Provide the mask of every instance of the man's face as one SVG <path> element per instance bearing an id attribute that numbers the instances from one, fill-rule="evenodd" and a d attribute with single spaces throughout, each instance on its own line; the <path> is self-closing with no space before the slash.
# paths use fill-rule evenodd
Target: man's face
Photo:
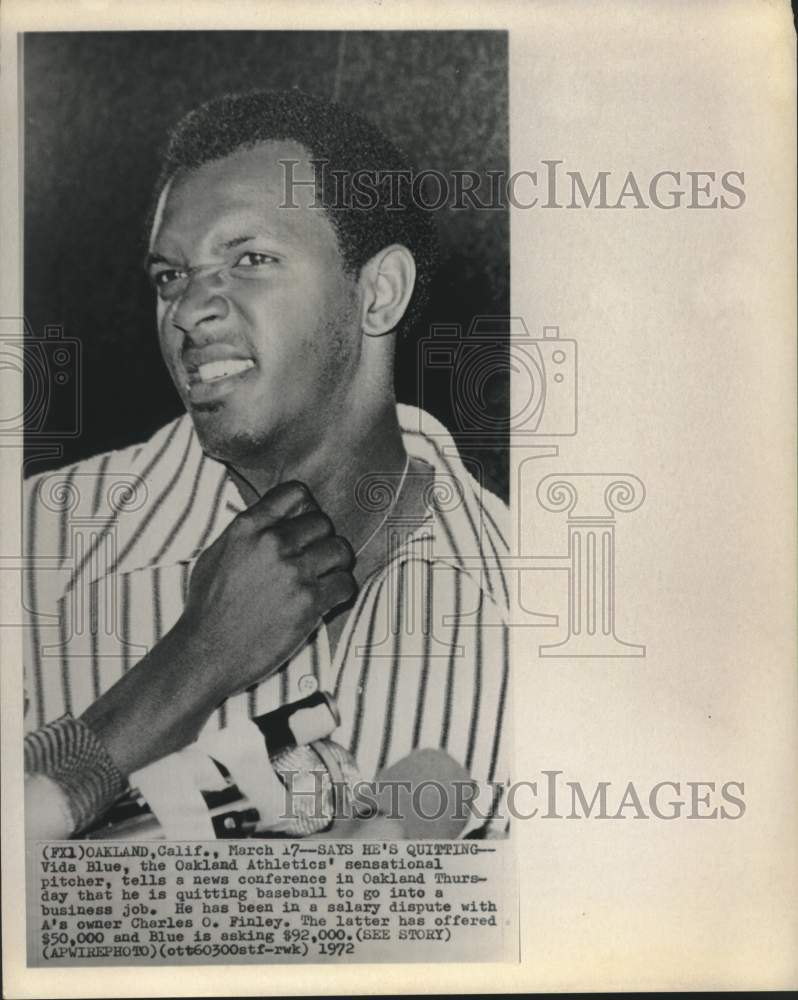
<path id="1" fill-rule="evenodd" d="M 357 283 L 346 274 L 333 227 L 323 210 L 311 208 L 313 191 L 303 187 L 304 201 L 294 193 L 295 208 L 279 207 L 285 198 L 281 159 L 300 160 L 295 174 L 312 177 L 306 150 L 293 142 L 267 142 L 190 171 L 179 172 L 161 195 L 150 243 L 149 270 L 158 294 L 158 325 L 161 350 L 173 380 L 208 454 L 243 466 L 261 464 L 276 447 L 283 455 L 300 457 L 341 412 L 355 374 L 360 350 Z"/>

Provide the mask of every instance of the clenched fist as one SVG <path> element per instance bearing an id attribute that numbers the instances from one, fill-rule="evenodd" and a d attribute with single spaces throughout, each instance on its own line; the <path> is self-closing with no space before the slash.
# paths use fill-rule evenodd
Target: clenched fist
<path id="1" fill-rule="evenodd" d="M 236 518 L 199 559 L 192 575 L 182 625 L 201 646 L 208 669 L 220 672 L 220 690 L 229 696 L 270 675 L 304 643 L 328 611 L 352 598 L 357 587 L 350 571 L 354 560 L 350 544 L 335 533 L 331 521 L 318 508 L 307 487 L 295 481 L 277 486 Z"/>
<path id="2" fill-rule="evenodd" d="M 175 625 L 148 654 L 84 712 L 83 720 L 101 738 L 120 771 L 125 775 L 191 743 L 220 701 L 269 676 L 304 643 L 326 613 L 352 597 L 357 589 L 351 573 L 353 554 L 348 542 L 335 534 L 330 519 L 319 510 L 307 487 L 292 481 L 274 488 L 247 510 L 241 513 L 199 558 L 192 575 L 186 607 Z"/>

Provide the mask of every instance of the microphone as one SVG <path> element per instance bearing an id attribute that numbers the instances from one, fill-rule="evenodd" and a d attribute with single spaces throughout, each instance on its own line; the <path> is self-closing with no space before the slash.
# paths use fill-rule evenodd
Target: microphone
<path id="1" fill-rule="evenodd" d="M 385 815 L 398 815 L 401 819 L 403 836 L 408 839 L 457 839 L 466 826 L 470 815 L 468 803 L 475 798 L 476 786 L 465 768 L 445 751 L 437 748 L 425 748 L 414 751 L 379 773 L 376 784 L 379 789 L 382 785 L 380 812 Z M 391 797 L 388 804 L 385 800 L 386 796 Z"/>
<path id="2" fill-rule="evenodd" d="M 328 740 L 313 745 L 312 750 L 321 756 L 330 776 L 342 772 L 333 786 L 336 791 L 334 825 L 324 834 L 330 838 L 409 839 L 456 839 L 463 835 L 469 825 L 479 824 L 480 813 L 473 809 L 480 800 L 479 788 L 465 768 L 446 752 L 437 748 L 418 749 L 381 771 L 375 780 L 365 781 L 358 778 L 355 762 L 347 751 Z M 331 753 L 336 758 L 330 762 L 327 758 Z M 370 819 L 371 823 L 363 824 L 362 819 Z M 310 748 L 299 748 L 306 753 Z"/>

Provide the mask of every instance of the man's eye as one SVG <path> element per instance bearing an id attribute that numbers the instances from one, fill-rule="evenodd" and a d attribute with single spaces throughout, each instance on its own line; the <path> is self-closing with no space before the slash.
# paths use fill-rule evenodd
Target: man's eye
<path id="1" fill-rule="evenodd" d="M 186 276 L 186 272 L 178 269 L 163 269 L 163 270 L 153 273 L 151 279 L 155 287 L 162 289 L 168 286 L 172 283 Z"/>
<path id="2" fill-rule="evenodd" d="M 268 254 L 254 251 L 247 251 L 240 256 L 237 260 L 235 266 L 252 267 L 276 263 L 276 258 Z"/>

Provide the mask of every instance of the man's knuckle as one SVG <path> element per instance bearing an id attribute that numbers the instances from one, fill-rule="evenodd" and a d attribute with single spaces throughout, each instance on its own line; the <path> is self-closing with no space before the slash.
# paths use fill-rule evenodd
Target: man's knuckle
<path id="1" fill-rule="evenodd" d="M 236 516 L 227 529 L 233 537 L 239 538 L 251 535 L 256 530 L 257 524 L 256 516 L 251 509 L 246 509 Z"/>
<path id="2" fill-rule="evenodd" d="M 338 556 L 345 564 L 350 565 L 354 562 L 354 551 L 349 541 L 345 537 L 338 535 L 334 539 Z"/>
<path id="3" fill-rule="evenodd" d="M 294 559 L 287 559 L 283 566 L 282 572 L 287 584 L 292 591 L 299 592 L 303 589 L 306 581 L 306 575 L 300 562 Z"/>
<path id="4" fill-rule="evenodd" d="M 299 480 L 292 480 L 287 485 L 289 493 L 290 499 L 300 502 L 302 501 L 307 502 L 311 499 L 311 494 L 307 485 Z"/>
<path id="5" fill-rule="evenodd" d="M 292 546 L 292 534 L 288 522 L 282 522 L 269 529 L 264 534 L 275 553 L 281 557 L 283 557 L 290 553 Z"/>
<path id="6" fill-rule="evenodd" d="M 303 579 L 297 583 L 295 590 L 295 604 L 300 615 L 305 616 L 315 612 L 319 602 L 318 588 L 311 580 Z"/>
<path id="7" fill-rule="evenodd" d="M 349 600 L 356 592 L 356 584 L 351 574 L 345 571 L 341 571 L 335 575 L 335 578 L 331 585 L 330 592 L 330 599 L 335 604 L 339 604 Z"/>
<path id="8" fill-rule="evenodd" d="M 266 560 L 271 562 L 281 557 L 281 552 L 282 546 L 280 533 L 274 529 L 269 529 L 262 533 L 258 543 L 261 556 Z"/>
<path id="9" fill-rule="evenodd" d="M 332 520 L 327 514 L 322 511 L 318 511 L 315 516 L 319 528 L 325 537 L 326 536 L 332 533 L 334 529 Z"/>

